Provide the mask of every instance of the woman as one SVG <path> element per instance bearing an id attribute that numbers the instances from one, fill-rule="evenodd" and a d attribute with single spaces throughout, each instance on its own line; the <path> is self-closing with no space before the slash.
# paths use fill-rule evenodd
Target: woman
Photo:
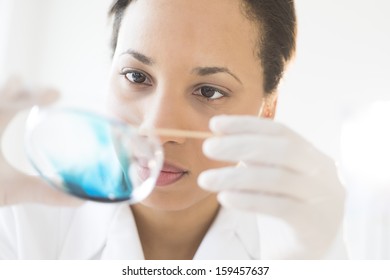
<path id="1" fill-rule="evenodd" d="M 110 11 L 114 18 L 112 67 L 110 81 L 109 107 L 115 115 L 130 123 L 135 120 L 143 127 L 168 128 L 205 131 L 210 129 L 216 136 L 204 141 L 182 137 L 160 137 L 165 156 L 165 162 L 157 182 L 157 187 L 146 200 L 131 207 L 88 203 L 76 209 L 36 207 L 27 211 L 25 206 L 3 210 L 0 238 L 4 258 L 89 258 L 208 259 L 309 258 L 343 257 L 342 252 L 332 253 L 343 215 L 344 195 L 333 162 L 292 131 L 280 124 L 273 122 L 277 100 L 277 86 L 287 63 L 294 53 L 296 24 L 293 1 L 206 0 L 188 1 L 117 0 Z M 30 223 L 38 220 L 51 228 L 42 233 L 42 227 Z M 7 197 L 16 197 L 8 192 Z"/>

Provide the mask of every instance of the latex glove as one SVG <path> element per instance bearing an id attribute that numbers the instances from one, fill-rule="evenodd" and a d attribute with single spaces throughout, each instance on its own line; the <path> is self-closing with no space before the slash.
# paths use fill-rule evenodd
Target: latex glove
<path id="1" fill-rule="evenodd" d="M 29 176 L 11 167 L 4 157 L 0 148 L 0 206 L 11 205 L 30 202 L 35 203 L 58 205 L 79 205 L 81 201 L 52 188 L 39 178 L 34 176 Z M 22 82 L 15 78 L 10 80 L 3 88 L 0 88 L 0 144 L 2 134 L 10 120 L 20 111 L 31 107 L 34 105 L 47 105 L 57 100 L 59 96 L 59 92 L 48 89 L 37 89 L 30 91 L 25 88 Z"/>
<path id="2" fill-rule="evenodd" d="M 333 243 L 339 230 L 343 216 L 345 194 L 344 189 L 338 178 L 337 170 L 333 161 L 291 130 L 279 123 L 272 121 L 249 116 L 217 116 L 210 121 L 210 128 L 216 135 L 224 135 L 206 140 L 203 145 L 204 154 L 213 159 L 236 163 L 241 162 L 238 165 L 205 171 L 198 178 L 199 185 L 209 191 L 219 192 L 218 197 L 221 204 L 227 207 L 255 212 L 261 217 L 272 217 L 283 221 L 289 228 L 292 233 L 290 248 L 282 253 L 272 252 L 272 247 L 278 247 L 273 238 L 279 232 L 273 232 L 273 228 L 260 228 L 262 258 L 269 259 L 279 258 L 286 259 L 302 259 L 323 258 Z M 263 236 L 261 231 L 267 231 Z"/>

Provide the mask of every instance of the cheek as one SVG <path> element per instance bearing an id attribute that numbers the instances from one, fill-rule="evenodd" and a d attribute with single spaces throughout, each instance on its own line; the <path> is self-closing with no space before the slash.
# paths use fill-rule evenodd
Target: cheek
<path id="1" fill-rule="evenodd" d="M 110 114 L 130 124 L 137 126 L 141 124 L 143 117 L 145 107 L 143 102 L 135 100 L 129 100 L 128 98 L 124 98 L 120 87 L 113 85 L 115 86 L 111 86 L 110 90 L 107 96 L 107 109 Z"/>
<path id="2" fill-rule="evenodd" d="M 142 118 L 143 109 L 142 104 L 142 95 L 131 92 L 128 87 L 128 84 L 124 77 L 115 72 L 115 69 L 110 76 L 106 107 L 108 112 L 112 115 L 128 123 L 135 125 L 139 125 Z"/>
<path id="3" fill-rule="evenodd" d="M 261 93 L 255 92 L 248 92 L 241 98 L 236 103 L 234 107 L 234 114 L 241 115 L 249 115 L 258 116 L 261 108 L 264 101 L 263 95 Z"/>
<path id="4" fill-rule="evenodd" d="M 185 193 L 176 192 L 166 193 L 160 193 L 156 191 L 140 203 L 146 206 L 157 210 L 164 211 L 177 211 L 184 210 L 201 203 L 207 201 L 209 201 L 214 204 L 218 204 L 215 192 L 213 193 L 207 192 L 199 188 L 197 188 L 192 190 Z"/>

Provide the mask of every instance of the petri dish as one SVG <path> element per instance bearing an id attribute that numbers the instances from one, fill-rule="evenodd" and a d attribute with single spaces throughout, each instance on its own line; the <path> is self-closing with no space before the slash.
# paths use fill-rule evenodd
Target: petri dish
<path id="1" fill-rule="evenodd" d="M 102 202 L 121 202 L 126 201 L 130 204 L 136 203 L 144 199 L 152 192 L 163 163 L 163 151 L 158 139 L 153 133 L 141 134 L 137 128 L 119 120 L 79 109 L 59 108 L 41 109 L 34 106 L 27 117 L 25 140 L 26 153 L 29 161 L 38 174 L 53 187 L 79 198 Z"/>

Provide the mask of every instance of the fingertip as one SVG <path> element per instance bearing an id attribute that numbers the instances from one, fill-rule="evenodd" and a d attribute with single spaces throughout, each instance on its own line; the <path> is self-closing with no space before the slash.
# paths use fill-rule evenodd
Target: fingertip
<path id="1" fill-rule="evenodd" d="M 215 152 L 216 151 L 217 151 L 219 146 L 220 146 L 218 142 L 219 142 L 219 139 L 215 138 L 210 138 L 205 140 L 202 146 L 202 150 L 205 155 L 209 157 L 212 157 Z"/>
<path id="2" fill-rule="evenodd" d="M 209 191 L 213 191 L 213 187 L 215 184 L 215 176 L 212 175 L 212 171 L 208 170 L 203 172 L 199 175 L 197 180 L 198 184 L 201 188 Z"/>
<path id="3" fill-rule="evenodd" d="M 224 130 L 226 119 L 229 117 L 226 115 L 218 115 L 216 116 L 215 116 L 210 119 L 209 126 L 210 130 L 214 132 L 220 132 Z"/>
<path id="4" fill-rule="evenodd" d="M 37 102 L 39 106 L 47 106 L 52 104 L 59 100 L 61 96 L 59 91 L 54 89 L 46 89 L 37 96 Z"/>
<path id="5" fill-rule="evenodd" d="M 220 204 L 227 208 L 235 208 L 231 201 L 230 197 L 231 197 L 230 193 L 226 191 L 220 191 L 217 196 L 217 200 L 218 200 Z"/>
<path id="6" fill-rule="evenodd" d="M 197 180 L 198 185 L 202 188 L 207 188 L 208 183 L 207 178 L 207 177 L 204 173 L 203 171 L 198 177 Z"/>

